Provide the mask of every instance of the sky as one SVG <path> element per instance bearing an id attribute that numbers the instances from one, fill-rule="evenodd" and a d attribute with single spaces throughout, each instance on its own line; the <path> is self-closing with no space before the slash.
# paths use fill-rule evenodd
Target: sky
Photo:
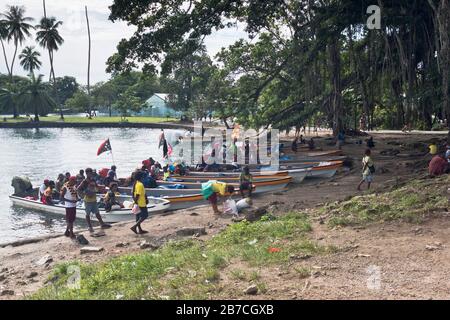
<path id="1" fill-rule="evenodd" d="M 76 78 L 79 83 L 87 84 L 88 37 L 84 9 L 86 4 L 88 6 L 92 43 L 91 64 L 91 84 L 109 79 L 110 75 L 106 73 L 106 61 L 115 51 L 117 45 L 122 38 L 129 38 L 133 33 L 134 27 L 120 21 L 114 23 L 108 20 L 109 12 L 108 8 L 113 0 L 46 0 L 47 16 L 53 16 L 64 22 L 59 32 L 65 41 L 63 45 L 55 55 L 55 72 L 57 77 L 68 75 Z M 204 41 L 210 55 L 214 56 L 222 47 L 226 47 L 240 38 L 246 38 L 244 33 L 239 27 L 215 32 Z M 0 12 L 6 10 L 7 5 L 20 5 L 26 7 L 26 15 L 35 18 L 33 24 L 37 24 L 43 14 L 42 0 L 0 0 Z M 42 67 L 40 71 L 48 80 L 49 68 L 48 53 L 37 46 L 33 35 L 33 39 L 29 39 L 23 46 L 35 46 L 41 54 Z M 11 64 L 14 49 L 12 43 L 7 46 L 8 59 Z M 17 62 L 14 68 L 16 74 L 25 76 L 27 74 Z M 0 73 L 7 73 L 3 57 L 0 55 Z"/>

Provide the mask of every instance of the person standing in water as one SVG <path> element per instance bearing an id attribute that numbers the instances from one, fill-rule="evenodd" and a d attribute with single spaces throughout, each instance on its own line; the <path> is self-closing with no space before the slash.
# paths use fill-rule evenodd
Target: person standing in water
<path id="1" fill-rule="evenodd" d="M 141 224 L 147 219 L 149 215 L 147 206 L 149 202 L 146 193 L 144 186 L 142 182 L 143 177 L 143 173 L 141 171 L 137 171 L 134 176 L 134 182 L 132 192 L 134 203 L 137 204 L 140 209 L 140 213 L 136 215 L 136 224 L 130 229 L 136 234 L 145 234 L 149 232 L 142 230 Z"/>

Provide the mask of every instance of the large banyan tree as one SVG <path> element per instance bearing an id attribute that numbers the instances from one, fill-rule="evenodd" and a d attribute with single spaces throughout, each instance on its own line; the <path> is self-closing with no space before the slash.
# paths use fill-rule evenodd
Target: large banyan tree
<path id="1" fill-rule="evenodd" d="M 223 118 L 234 117 L 246 125 L 254 127 L 271 126 L 283 129 L 310 124 L 325 124 L 333 128 L 335 133 L 342 129 L 357 127 L 362 116 L 366 117 L 368 127 L 400 128 L 407 123 L 424 130 L 450 122 L 449 83 L 450 67 L 450 0 L 253 0 L 199 0 L 195 1 L 171 0 L 154 1 L 148 0 L 114 0 L 111 10 L 110 20 L 123 20 L 138 28 L 133 36 L 120 42 L 117 52 L 108 61 L 108 71 L 120 72 L 143 66 L 144 71 L 154 71 L 168 57 L 174 58 L 173 48 L 185 47 L 180 60 L 196 55 L 203 39 L 214 32 L 237 24 L 248 33 L 248 38 L 239 40 L 216 56 L 216 64 L 208 76 L 212 86 L 192 97 L 193 101 L 209 101 L 215 113 Z M 372 13 L 366 9 L 374 4 L 380 8 L 381 27 L 373 29 L 367 26 Z"/>

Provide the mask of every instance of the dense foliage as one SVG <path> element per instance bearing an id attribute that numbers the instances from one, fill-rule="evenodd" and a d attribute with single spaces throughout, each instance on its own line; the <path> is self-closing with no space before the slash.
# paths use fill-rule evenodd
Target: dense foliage
<path id="1" fill-rule="evenodd" d="M 123 20 L 138 27 L 132 38 L 121 40 L 116 53 L 107 61 L 110 72 L 121 72 L 135 68 L 144 63 L 145 71 L 154 71 L 160 63 L 179 66 L 178 71 L 172 71 L 172 80 L 182 84 L 178 99 L 180 104 L 188 107 L 188 102 L 201 100 L 222 117 L 236 116 L 240 122 L 255 127 L 272 125 L 280 128 L 303 125 L 309 121 L 326 123 L 335 130 L 357 126 L 361 116 L 365 115 L 368 126 L 400 128 L 405 124 L 413 124 L 420 129 L 427 129 L 450 118 L 449 93 L 450 57 L 449 31 L 450 27 L 450 0 L 394 1 L 383 0 L 375 1 L 381 10 L 381 29 L 368 29 L 367 21 L 373 18 L 367 8 L 375 2 L 364 0 L 309 0 L 297 1 L 275 0 L 204 0 L 194 1 L 172 0 L 115 0 L 111 8 L 111 20 Z M 240 40 L 217 55 L 218 64 L 199 80 L 203 66 L 194 67 L 192 59 L 202 57 L 201 40 L 215 31 L 237 23 L 244 25 L 250 40 Z M 199 91 L 191 84 L 194 79 L 208 83 Z"/>

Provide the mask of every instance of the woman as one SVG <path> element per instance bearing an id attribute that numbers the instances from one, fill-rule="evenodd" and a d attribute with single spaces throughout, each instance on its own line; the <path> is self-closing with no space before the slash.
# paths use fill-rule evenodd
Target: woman
<path id="1" fill-rule="evenodd" d="M 79 200 L 78 194 L 76 189 L 77 177 L 70 177 L 69 180 L 63 187 L 60 194 L 60 198 L 64 203 L 65 208 L 66 212 L 66 221 L 67 225 L 65 233 L 65 236 L 69 237 L 73 239 L 75 236 L 73 231 L 73 227 L 76 217 L 76 207 Z"/>
<path id="2" fill-rule="evenodd" d="M 149 217 L 147 205 L 149 203 L 144 186 L 142 182 L 143 176 L 142 172 L 139 171 L 135 173 L 134 179 L 134 183 L 132 191 L 133 199 L 135 204 L 139 206 L 140 212 L 136 216 L 136 224 L 130 229 L 136 234 L 145 234 L 149 232 L 142 230 L 141 224 Z"/>
<path id="3" fill-rule="evenodd" d="M 248 197 L 251 197 L 252 193 L 253 183 L 253 178 L 252 174 L 251 174 L 248 166 L 247 166 L 245 167 L 244 167 L 241 174 L 240 175 L 240 191 L 241 195 L 243 198 L 245 197 L 244 192 L 245 190 L 248 191 Z"/>
<path id="4" fill-rule="evenodd" d="M 50 205 L 54 205 L 53 198 L 53 191 L 55 188 L 55 182 L 50 180 L 49 185 L 45 191 L 44 192 L 42 199 L 41 199 L 43 204 Z"/>
<path id="5" fill-rule="evenodd" d="M 373 174 L 375 173 L 375 169 L 374 164 L 371 157 L 371 151 L 372 150 L 368 149 L 365 152 L 365 156 L 363 157 L 362 164 L 363 168 L 362 171 L 362 175 L 363 177 L 361 181 L 358 186 L 357 190 L 361 192 L 361 186 L 365 181 L 368 185 L 368 191 L 370 188 L 371 184 L 373 181 Z"/>

